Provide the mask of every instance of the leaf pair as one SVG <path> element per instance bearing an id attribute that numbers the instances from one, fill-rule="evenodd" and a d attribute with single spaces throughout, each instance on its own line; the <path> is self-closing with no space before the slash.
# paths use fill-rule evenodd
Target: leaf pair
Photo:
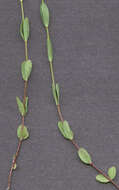
<path id="1" fill-rule="evenodd" d="M 32 70 L 32 64 L 31 60 L 27 60 L 29 61 L 24 61 L 21 66 L 21 69 L 22 77 L 24 81 L 28 81 L 29 78 Z"/>
<path id="2" fill-rule="evenodd" d="M 23 117 L 27 112 L 28 110 L 28 97 L 26 97 L 25 106 L 25 108 L 22 102 L 19 98 L 20 97 L 16 97 L 16 99 L 19 111 Z"/>
<path id="3" fill-rule="evenodd" d="M 53 95 L 56 105 L 60 104 L 59 103 L 60 91 L 59 84 L 57 82 L 56 84 L 52 83 L 52 91 Z"/>
<path id="4" fill-rule="evenodd" d="M 82 148 L 81 147 L 78 151 L 78 155 L 81 161 L 86 164 L 90 165 L 92 162 L 90 154 L 88 153 L 86 149 Z"/>
<path id="5" fill-rule="evenodd" d="M 74 135 L 67 121 L 66 120 L 63 122 L 59 121 L 58 123 L 58 127 L 61 133 L 64 137 L 65 138 L 69 140 L 73 140 L 74 136 Z"/>
<path id="6" fill-rule="evenodd" d="M 20 32 L 21 36 L 24 41 L 27 41 L 29 37 L 29 19 L 27 17 L 23 20 L 22 21 L 22 22 L 20 26 Z"/>
<path id="7" fill-rule="evenodd" d="M 42 21 L 45 27 L 48 28 L 49 24 L 49 10 L 46 4 L 47 3 L 42 2 L 40 6 L 40 12 L 42 20 Z"/>
<path id="8" fill-rule="evenodd" d="M 17 130 L 17 135 L 20 140 L 25 140 L 29 137 L 29 133 L 26 126 L 24 126 L 20 125 Z"/>
<path id="9" fill-rule="evenodd" d="M 108 171 L 108 175 L 111 180 L 113 180 L 116 176 L 116 167 L 112 166 L 114 167 L 109 168 Z M 103 183 L 107 183 L 110 182 L 108 179 L 101 174 L 100 174 L 96 176 L 96 180 L 99 182 Z"/>

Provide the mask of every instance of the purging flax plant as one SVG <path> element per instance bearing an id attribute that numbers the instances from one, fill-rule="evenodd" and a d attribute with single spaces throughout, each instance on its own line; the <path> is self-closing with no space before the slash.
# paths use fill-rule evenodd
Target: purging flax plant
<path id="1" fill-rule="evenodd" d="M 16 100 L 21 117 L 21 123 L 18 127 L 17 132 L 17 136 L 19 140 L 18 142 L 18 146 L 15 155 L 13 156 L 12 163 L 9 174 L 8 179 L 8 185 L 7 190 L 10 190 L 12 178 L 13 172 L 16 168 L 17 166 L 16 162 L 20 152 L 21 146 L 24 140 L 25 140 L 29 137 L 29 133 L 27 127 L 25 125 L 25 117 L 27 113 L 28 109 L 28 99 L 27 92 L 28 80 L 30 76 L 32 68 L 32 64 L 31 60 L 28 59 L 28 48 L 29 30 L 29 19 L 26 17 L 24 15 L 23 0 L 20 0 L 21 9 L 22 19 L 20 26 L 20 33 L 22 38 L 24 42 L 25 50 L 25 61 L 22 62 L 21 66 L 21 70 L 22 78 L 24 82 L 24 89 L 23 100 L 21 101 L 19 97 L 16 97 Z"/>
<path id="2" fill-rule="evenodd" d="M 111 183 L 119 190 L 119 186 L 113 181 L 116 175 L 116 167 L 112 166 L 114 167 L 109 168 L 107 174 L 102 171 L 103 170 L 98 169 L 92 160 L 91 156 L 90 155 L 86 149 L 82 147 L 79 147 L 79 146 L 74 139 L 74 134 L 71 129 L 69 124 L 64 118 L 61 111 L 60 98 L 60 91 L 59 84 L 55 82 L 55 80 L 53 68 L 53 53 L 52 44 L 49 32 L 49 18 L 50 18 L 49 14 L 49 10 L 47 4 L 42 0 L 40 7 L 40 12 L 42 20 L 44 26 L 46 31 L 47 41 L 47 46 L 48 58 L 50 69 L 52 85 L 52 92 L 55 102 L 56 106 L 60 121 L 58 123 L 58 127 L 60 132 L 64 138 L 68 140 L 73 144 L 77 151 L 77 153 L 80 159 L 83 163 L 88 165 L 93 168 L 98 172 L 98 175 L 96 176 L 96 180 L 101 183 Z"/>

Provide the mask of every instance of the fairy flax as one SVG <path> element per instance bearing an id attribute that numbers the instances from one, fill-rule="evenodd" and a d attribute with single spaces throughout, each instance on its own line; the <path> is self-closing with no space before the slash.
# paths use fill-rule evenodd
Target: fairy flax
<path id="1" fill-rule="evenodd" d="M 50 69 L 52 85 L 52 92 L 55 102 L 56 106 L 60 121 L 58 122 L 58 126 L 59 130 L 65 139 L 69 140 L 74 146 L 76 148 L 78 155 L 80 159 L 83 163 L 88 165 L 93 168 L 99 173 L 96 177 L 96 180 L 101 183 L 111 183 L 119 190 L 119 186 L 112 180 L 115 178 L 116 174 L 116 169 L 114 166 L 108 169 L 108 174 L 106 174 L 101 170 L 97 168 L 93 162 L 91 157 L 87 150 L 79 146 L 76 142 L 74 138 L 74 134 L 69 124 L 64 118 L 61 111 L 60 96 L 60 91 L 59 84 L 55 82 L 55 80 L 53 68 L 53 53 L 52 44 L 49 32 L 49 23 L 50 17 L 49 10 L 46 3 L 42 0 L 40 7 L 40 12 L 42 20 L 44 26 L 46 31 L 47 41 L 47 49 L 49 65 Z"/>
<path id="2" fill-rule="evenodd" d="M 22 38 L 24 42 L 25 50 L 25 60 L 21 65 L 21 70 L 22 78 L 24 82 L 24 89 L 23 100 L 21 101 L 19 97 L 16 97 L 17 105 L 18 105 L 18 109 L 20 113 L 21 117 L 21 123 L 18 128 L 17 131 L 17 136 L 19 140 L 18 142 L 18 146 L 16 152 L 13 156 L 12 163 L 9 174 L 8 179 L 8 185 L 7 190 L 10 190 L 11 186 L 13 171 L 16 170 L 17 166 L 16 162 L 20 152 L 21 148 L 21 146 L 24 140 L 25 140 L 29 137 L 29 133 L 27 127 L 25 125 L 25 117 L 27 113 L 28 109 L 28 99 L 27 92 L 28 80 L 30 76 L 32 68 L 32 63 L 30 59 L 29 61 L 28 54 L 28 48 L 29 30 L 29 19 L 26 17 L 24 15 L 23 0 L 20 0 L 21 10 L 22 18 L 20 26 L 20 33 Z"/>

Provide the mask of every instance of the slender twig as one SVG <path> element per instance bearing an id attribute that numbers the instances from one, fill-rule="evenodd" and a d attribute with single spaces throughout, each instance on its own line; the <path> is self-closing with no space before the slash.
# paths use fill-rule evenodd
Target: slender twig
<path id="1" fill-rule="evenodd" d="M 10 190 L 12 180 L 12 176 L 14 168 L 15 165 L 20 152 L 23 141 L 24 140 L 19 140 L 17 150 L 13 158 L 12 164 L 10 170 L 8 178 L 8 185 L 7 190 Z M 25 107 L 27 94 L 27 90 L 28 82 L 26 81 L 24 81 L 24 88 L 23 103 L 25 109 Z M 27 62 L 28 58 L 28 46 L 27 41 L 24 42 L 25 46 L 25 59 Z M 24 13 L 23 2 L 22 0 L 20 1 L 21 5 L 21 9 L 22 19 L 22 23 L 24 20 Z M 23 130 L 24 126 L 25 116 L 23 115 L 21 119 L 22 123 L 21 121 L 22 129 L 20 130 Z"/>
<path id="2" fill-rule="evenodd" d="M 53 94 L 55 101 L 58 114 L 59 118 L 63 124 L 64 120 L 63 115 L 61 111 L 61 106 L 59 102 L 59 98 L 58 95 L 59 91 L 57 91 L 56 87 L 55 76 L 54 78 L 53 62 L 52 45 L 50 39 L 49 28 L 48 30 L 49 22 L 49 17 L 45 17 L 45 13 L 47 13 L 47 15 L 49 15 L 49 11 L 47 6 L 44 2 L 44 0 L 42 0 L 41 7 L 41 15 L 43 23 L 44 27 L 45 25 L 47 40 L 47 44 L 48 54 L 48 58 L 50 70 L 51 75 L 52 87 L 54 86 L 55 91 L 55 95 Z M 102 171 L 95 166 L 94 163 L 91 162 L 90 164 L 88 163 L 91 167 L 95 169 L 99 174 L 101 174 L 111 183 L 119 190 L 119 186 L 108 176 Z M 74 139 L 69 139 L 72 144 L 73 144 L 77 151 L 81 150 L 80 149 L 79 145 L 76 143 Z M 65 136 L 64 136 L 65 138 L 67 137 Z"/>

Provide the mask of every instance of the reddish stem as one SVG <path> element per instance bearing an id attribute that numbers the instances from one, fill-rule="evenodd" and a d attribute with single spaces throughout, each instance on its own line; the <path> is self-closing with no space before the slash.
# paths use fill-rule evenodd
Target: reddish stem
<path id="1" fill-rule="evenodd" d="M 9 174 L 8 179 L 8 185 L 7 190 L 10 190 L 12 177 L 13 172 L 14 168 L 14 164 L 15 165 L 20 152 L 21 146 L 23 141 L 21 140 L 19 140 L 19 141 L 16 153 L 13 159 Z M 27 94 L 27 81 L 25 81 L 24 84 L 24 92 L 23 103 L 25 107 L 25 102 Z M 24 126 L 24 119 L 25 119 L 23 115 L 22 117 L 22 122 L 21 126 L 22 124 L 22 130 Z"/>

